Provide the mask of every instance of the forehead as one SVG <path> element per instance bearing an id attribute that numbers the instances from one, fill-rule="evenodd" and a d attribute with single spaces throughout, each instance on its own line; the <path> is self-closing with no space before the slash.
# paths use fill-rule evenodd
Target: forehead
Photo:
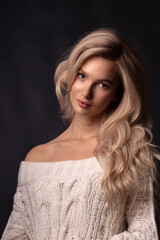
<path id="1" fill-rule="evenodd" d="M 96 57 L 92 57 L 85 61 L 85 62 L 81 67 L 80 69 L 87 75 L 91 77 L 99 78 L 103 79 L 107 78 L 112 79 L 117 78 L 118 72 L 116 68 L 115 63 L 107 59 L 100 56 L 94 56 Z"/>

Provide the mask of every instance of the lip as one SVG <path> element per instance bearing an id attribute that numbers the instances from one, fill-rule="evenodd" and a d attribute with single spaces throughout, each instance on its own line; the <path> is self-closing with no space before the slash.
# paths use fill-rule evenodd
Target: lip
<path id="1" fill-rule="evenodd" d="M 77 100 L 77 101 L 80 107 L 86 108 L 91 106 L 89 103 L 82 101 L 78 99 Z"/>

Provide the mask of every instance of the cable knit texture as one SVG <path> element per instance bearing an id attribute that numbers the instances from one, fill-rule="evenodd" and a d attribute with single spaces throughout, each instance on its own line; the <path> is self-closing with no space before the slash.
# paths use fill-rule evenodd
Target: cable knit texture
<path id="1" fill-rule="evenodd" d="M 17 190 L 14 197 L 13 209 L 2 237 L 2 240 L 64 240 L 134 240 L 158 240 L 156 226 L 154 217 L 153 196 L 152 182 L 148 179 L 144 202 L 142 200 L 142 195 L 137 196 L 133 211 L 129 214 L 126 212 L 128 223 L 128 229 L 122 229 L 115 235 L 111 234 L 116 220 L 116 208 L 112 220 L 106 199 L 102 192 L 100 183 L 103 175 L 103 171 L 97 159 L 94 157 L 86 159 L 61 161 L 59 162 L 28 162 L 22 161 L 19 170 Z"/>

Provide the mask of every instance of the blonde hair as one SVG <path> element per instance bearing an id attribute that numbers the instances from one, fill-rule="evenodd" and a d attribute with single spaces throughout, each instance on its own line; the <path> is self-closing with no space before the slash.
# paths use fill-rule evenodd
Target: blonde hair
<path id="1" fill-rule="evenodd" d="M 58 66 L 55 73 L 56 92 L 63 114 L 63 118 L 72 121 L 74 115 L 74 111 L 70 102 L 70 89 L 78 70 L 84 63 L 88 59 L 94 56 L 101 56 L 112 61 L 115 65 L 119 74 L 120 80 L 119 92 L 120 91 L 118 103 L 105 110 L 97 138 L 98 142 L 97 146 L 95 150 L 95 155 L 102 165 L 104 172 L 103 178 L 101 183 L 102 189 L 106 196 L 112 214 L 115 206 L 118 206 L 118 217 L 116 225 L 117 230 L 120 229 L 123 220 L 125 207 L 128 200 L 131 202 L 129 211 L 131 210 L 137 195 L 141 189 L 142 181 L 145 190 L 146 177 L 148 173 L 154 181 L 155 180 L 156 168 L 154 158 L 160 159 L 155 147 L 152 143 L 151 123 L 148 110 L 146 93 L 147 87 L 143 87 L 149 79 L 147 69 L 139 54 L 114 30 L 105 28 L 94 31 L 88 34 L 84 37 L 72 48 L 70 53 Z"/>

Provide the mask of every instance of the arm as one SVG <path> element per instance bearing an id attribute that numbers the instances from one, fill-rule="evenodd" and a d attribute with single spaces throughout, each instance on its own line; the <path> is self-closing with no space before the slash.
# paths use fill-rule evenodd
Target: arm
<path id="1" fill-rule="evenodd" d="M 25 191 L 25 189 L 22 185 L 17 187 L 17 190 L 14 196 L 13 210 L 10 216 L 7 224 L 2 236 L 2 240 L 10 240 L 14 239 L 19 240 L 27 240 L 31 238 L 31 232 L 30 234 L 31 225 L 28 218 L 27 213 L 27 208 L 26 204 L 27 198 Z M 46 153 L 44 146 L 45 145 L 38 145 L 40 146 L 35 147 L 29 151 L 25 158 L 25 161 L 37 162 L 37 158 L 40 162 L 44 157 L 45 152 Z M 19 172 L 20 174 L 20 170 L 19 168 Z"/>
<path id="2" fill-rule="evenodd" d="M 135 203 L 131 212 L 127 213 L 128 229 L 125 231 L 112 237 L 111 236 L 111 240 L 158 240 L 157 230 L 156 225 L 154 213 L 154 208 L 153 191 L 153 187 L 152 182 L 150 177 L 148 176 L 144 195 L 144 199 L 142 196 L 142 192 L 139 193 L 136 199 Z M 127 210 L 128 208 L 130 206 L 127 206 Z"/>
<path id="3" fill-rule="evenodd" d="M 8 221 L 8 222 L 2 236 L 2 240 L 10 240 L 14 239 L 19 240 L 28 240 L 29 238 L 26 233 L 25 230 L 24 217 L 23 202 L 21 196 L 22 194 L 20 189 L 18 186 L 17 191 L 14 196 L 14 198 L 13 209 Z"/>

